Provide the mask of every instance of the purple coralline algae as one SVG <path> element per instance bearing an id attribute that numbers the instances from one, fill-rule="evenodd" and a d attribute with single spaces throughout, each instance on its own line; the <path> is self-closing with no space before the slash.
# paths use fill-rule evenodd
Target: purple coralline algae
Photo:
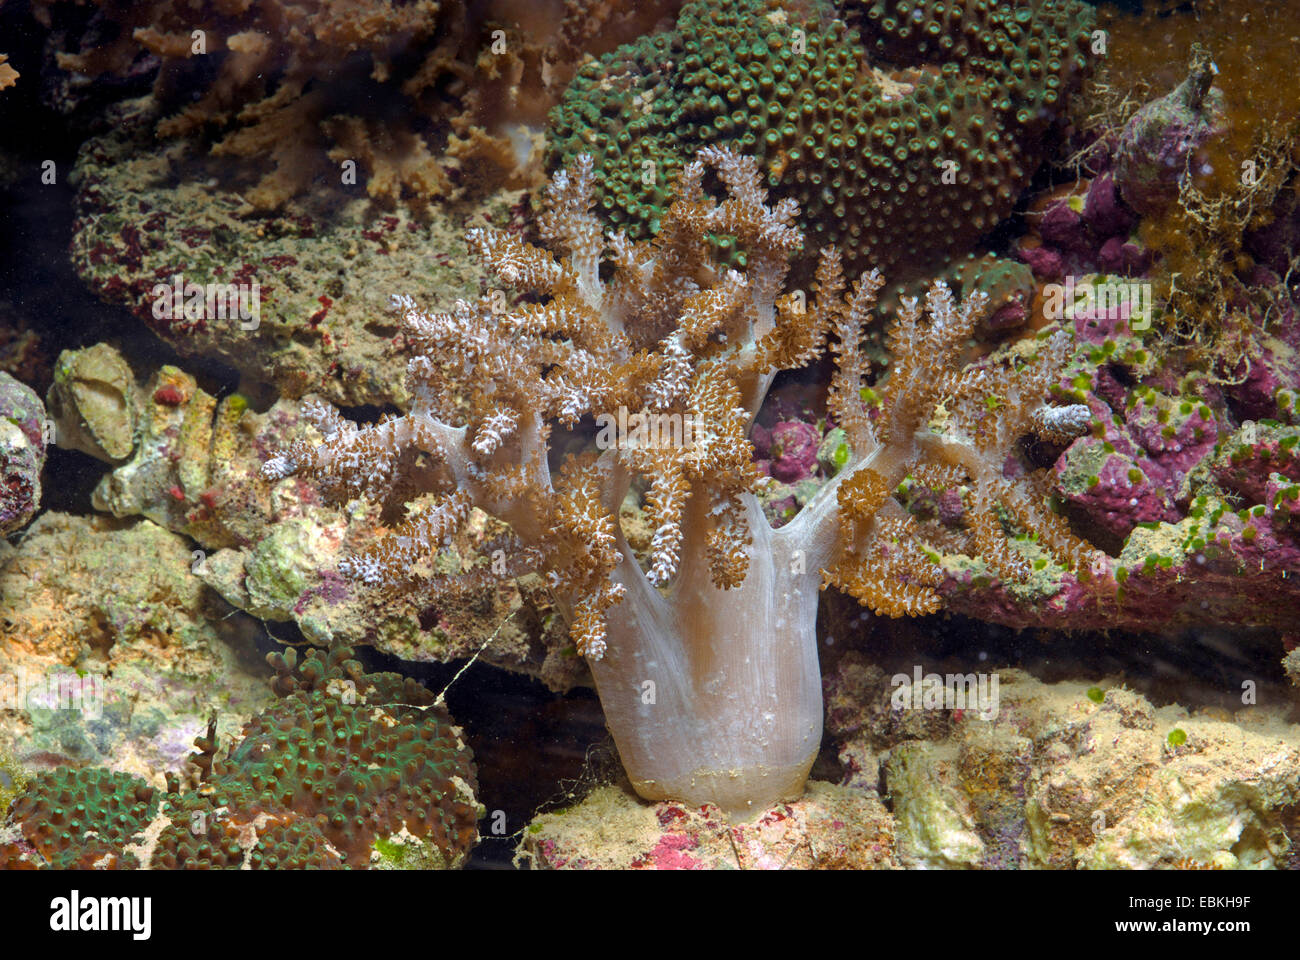
<path id="1" fill-rule="evenodd" d="M 1115 174 L 1122 196 L 1131 208 L 1141 214 L 1159 214 L 1177 199 L 1199 148 L 1223 128 L 1223 94 L 1212 83 L 1217 69 L 1206 54 L 1200 53 L 1193 61 L 1189 77 L 1170 94 L 1145 105 L 1130 119 L 1120 136 L 1115 159 Z"/>
<path id="2" fill-rule="evenodd" d="M 44 408 L 36 394 L 29 388 L 6 373 L 0 372 L 0 535 L 6 535 L 24 526 L 32 517 L 39 506 L 41 497 L 41 473 L 45 459 L 48 426 Z"/>
<path id="3" fill-rule="evenodd" d="M 1060 281 L 1067 275 L 1102 273 L 1124 276 L 1142 276 L 1150 267 L 1150 257 L 1135 236 L 1137 218 L 1125 205 L 1119 194 L 1112 172 L 1104 172 L 1094 178 L 1071 185 L 1064 196 L 1053 195 L 1044 201 L 1041 211 L 1030 217 L 1031 232 L 1019 241 L 1016 252 L 1041 281 Z M 1104 164 L 1109 158 L 1102 155 L 1097 162 Z"/>
<path id="4" fill-rule="evenodd" d="M 822 438 L 814 426 L 804 421 L 780 421 L 768 430 L 757 424 L 752 437 L 755 448 L 756 464 L 760 471 L 782 483 L 793 484 L 812 475 L 817 466 L 817 452 Z"/>

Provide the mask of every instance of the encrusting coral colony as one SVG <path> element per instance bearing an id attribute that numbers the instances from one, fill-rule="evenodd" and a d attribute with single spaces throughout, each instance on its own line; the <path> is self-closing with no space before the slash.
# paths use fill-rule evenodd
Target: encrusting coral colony
<path id="1" fill-rule="evenodd" d="M 893 280 L 915 279 L 944 266 L 947 256 L 968 251 L 979 237 L 1007 216 L 1042 159 L 1049 130 L 1090 68 L 1091 8 L 1076 0 L 1045 0 L 1033 4 L 890 2 L 844 4 L 845 23 L 827 0 L 776 6 L 759 0 L 685 3 L 674 32 L 645 38 L 594 61 L 581 70 L 558 107 L 548 136 L 557 162 L 595 150 L 600 211 L 635 240 L 652 236 L 671 197 L 676 174 L 702 145 L 728 145 L 757 158 L 776 197 L 798 200 L 809 242 L 808 256 L 825 244 L 838 246 L 854 269 L 880 268 Z M 910 225 L 902 235 L 895 226 L 901 219 Z"/>
<path id="2" fill-rule="evenodd" d="M 463 678 L 509 669 L 540 679 L 556 696 L 593 684 L 623 774 L 510 827 L 515 862 L 547 867 L 853 866 L 1300 866 L 1300 736 L 1285 681 L 1300 685 L 1300 637 L 1292 623 L 1300 577 L 1300 132 L 1295 81 L 1252 111 L 1242 91 L 1276 65 L 1280 2 L 1235 26 L 1226 0 L 1195 0 L 1196 14 L 1241 36 L 1229 57 L 1178 11 L 1128 16 L 1078 0 L 565 0 L 551 4 L 303 0 L 141 3 L 34 0 L 24 12 L 49 38 L 41 55 L 0 55 L 0 111 L 36 76 L 44 101 L 87 129 L 74 176 L 73 268 L 124 324 L 138 319 L 180 354 L 158 362 L 125 335 L 84 343 L 23 325 L 0 343 L 0 532 L 0 668 L 54 677 L 47 699 L 0 709 L 0 866 L 11 868 L 454 868 L 468 861 L 506 768 L 454 701 Z M 1167 679 L 1112 655 L 1134 633 L 1233 689 L 1189 708 Z M 42 512 L 56 468 L 72 459 L 101 471 L 83 518 L 73 490 Z M 257 316 L 215 315 L 199 301 L 240 285 L 256 287 Z M 439 696 L 391 663 L 465 663 Z M 69 690 L 107 694 L 103 723 L 47 706 Z M 1001 627 L 1034 629 L 1057 663 L 998 646 Z M 1159 65 L 1146 64 L 1118 27 L 1163 35 Z M 925 666 L 945 659 L 967 671 L 968 703 Z M 1207 662 L 1203 646 L 1235 646 L 1237 660 Z"/>
<path id="3" fill-rule="evenodd" d="M 217 743 L 211 722 L 193 761 L 202 773 L 196 789 L 182 792 L 179 780 L 170 777 L 167 791 L 156 790 L 138 777 L 92 768 L 43 772 L 15 805 L 12 817 L 23 826 L 16 837 L 0 846 L 0 861 L 10 869 L 43 867 L 119 869 L 145 866 L 153 869 L 357 867 L 376 865 L 441 867 L 458 865 L 477 839 L 474 766 L 468 749 L 427 688 L 394 674 L 364 674 L 346 648 L 335 648 L 327 662 L 314 655 L 299 664 L 294 651 L 273 659 L 279 702 L 247 724 L 240 741 L 225 758 L 215 758 Z"/>

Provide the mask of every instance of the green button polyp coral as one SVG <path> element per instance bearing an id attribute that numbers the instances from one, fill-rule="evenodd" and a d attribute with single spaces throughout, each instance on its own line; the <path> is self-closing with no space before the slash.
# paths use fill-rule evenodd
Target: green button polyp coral
<path id="1" fill-rule="evenodd" d="M 183 792 L 174 777 L 164 792 L 129 774 L 97 768 L 59 768 L 37 774 L 19 790 L 0 828 L 0 868 L 158 869 L 458 867 L 477 840 L 476 773 L 471 752 L 430 690 L 396 674 L 364 674 L 345 646 L 324 656 L 313 651 L 300 664 L 293 649 L 268 658 L 278 674 L 273 685 L 282 698 L 244 726 L 241 741 L 226 754 L 210 725 L 207 736 L 196 740 L 200 784 Z"/>
<path id="2" fill-rule="evenodd" d="M 975 0 L 944 3 L 728 0 L 686 3 L 673 32 L 643 38 L 592 62 L 579 73 L 550 119 L 549 163 L 557 169 L 584 152 L 595 154 L 598 210 L 607 222 L 639 240 L 656 233 L 680 169 L 704 144 L 728 144 L 758 158 L 776 197 L 797 199 L 806 223 L 805 255 L 829 244 L 843 249 L 850 269 L 876 265 L 897 279 L 930 273 L 1005 217 L 1043 158 L 1043 133 L 1063 115 L 1070 94 L 1088 69 L 1092 9 L 1076 0 L 1041 0 L 1004 5 Z M 713 240 L 732 263 L 743 267 L 747 255 L 727 236 Z"/>

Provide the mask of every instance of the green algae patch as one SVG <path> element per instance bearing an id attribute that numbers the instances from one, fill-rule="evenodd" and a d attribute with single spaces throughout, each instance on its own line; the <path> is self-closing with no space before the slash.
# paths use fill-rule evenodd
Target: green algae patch
<path id="1" fill-rule="evenodd" d="M 314 529 L 306 520 L 294 518 L 273 527 L 271 531 L 248 555 L 245 564 L 246 575 L 244 584 L 249 600 L 249 613 L 264 619 L 287 620 L 304 590 L 316 580 L 318 552 L 313 549 Z"/>
<path id="2" fill-rule="evenodd" d="M 13 757 L 6 753 L 0 752 L 0 823 L 2 823 L 4 815 L 13 799 L 22 793 L 26 787 L 30 778 L 24 769 Z"/>
<path id="3" fill-rule="evenodd" d="M 899 745 L 891 751 L 886 771 L 895 816 L 900 858 L 903 863 L 934 868 L 979 867 L 985 855 L 985 845 L 978 832 L 969 798 L 947 773 L 956 762 L 955 745 L 912 741 Z"/>
<path id="4" fill-rule="evenodd" d="M 1061 590 L 1067 569 L 1058 563 L 1050 552 L 1029 536 L 1009 537 L 1009 547 L 1029 560 L 1030 573 L 1022 580 L 1002 579 L 994 567 L 982 557 L 959 554 L 942 555 L 938 562 L 945 575 L 958 582 L 976 588 L 986 588 L 996 583 L 1001 583 L 1002 589 L 1019 603 L 1034 603 L 1047 600 L 1057 595 Z"/>
<path id="5" fill-rule="evenodd" d="M 384 837 L 376 837 L 372 845 L 369 868 L 373 870 L 439 870 L 460 869 L 468 855 L 468 851 L 463 851 L 459 857 L 450 858 L 435 844 L 413 835 L 403 827 L 399 833 Z"/>

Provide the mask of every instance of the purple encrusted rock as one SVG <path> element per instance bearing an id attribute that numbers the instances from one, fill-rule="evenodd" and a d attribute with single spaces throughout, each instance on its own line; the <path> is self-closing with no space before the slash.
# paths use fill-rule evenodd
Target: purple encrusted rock
<path id="1" fill-rule="evenodd" d="M 41 496 L 40 477 L 46 454 L 45 433 L 46 413 L 43 405 L 35 392 L 6 373 L 0 372 L 0 535 L 6 535 L 26 524 L 38 508 Z"/>
<path id="2" fill-rule="evenodd" d="M 1127 236 L 1135 222 L 1135 218 L 1124 206 L 1119 196 L 1113 177 L 1109 173 L 1096 177 L 1091 183 L 1084 203 L 1083 218 L 1097 237 Z"/>
<path id="3" fill-rule="evenodd" d="M 772 426 L 768 450 L 770 462 L 769 471 L 772 477 L 784 483 L 791 484 L 810 476 L 817 468 L 817 451 L 822 438 L 814 425 L 803 421 L 784 421 Z"/>
<path id="4" fill-rule="evenodd" d="M 1117 236 L 1109 239 L 1102 245 L 1097 256 L 1097 264 L 1104 272 L 1128 276 L 1142 276 L 1150 265 L 1150 257 L 1139 245 Z"/>
<path id="5" fill-rule="evenodd" d="M 1021 246 L 1018 251 L 1018 255 L 1031 269 L 1037 279 L 1044 281 L 1057 281 L 1063 276 L 1064 268 L 1063 258 L 1060 253 L 1046 246 L 1029 247 Z"/>
<path id="6" fill-rule="evenodd" d="M 1211 86 L 1216 69 L 1207 54 L 1199 50 L 1194 54 L 1188 78 L 1170 94 L 1145 105 L 1129 120 L 1121 136 L 1115 159 L 1114 177 L 1124 201 L 1140 215 L 1160 213 L 1177 197 L 1190 157 L 1210 139 L 1224 131 L 1223 92 Z"/>
<path id="7" fill-rule="evenodd" d="M 1039 234 L 1045 244 L 1065 250 L 1080 253 L 1089 253 L 1094 244 L 1082 215 L 1074 209 L 1072 201 L 1077 202 L 1077 198 L 1067 198 L 1054 203 L 1047 208 L 1039 225 Z"/>

